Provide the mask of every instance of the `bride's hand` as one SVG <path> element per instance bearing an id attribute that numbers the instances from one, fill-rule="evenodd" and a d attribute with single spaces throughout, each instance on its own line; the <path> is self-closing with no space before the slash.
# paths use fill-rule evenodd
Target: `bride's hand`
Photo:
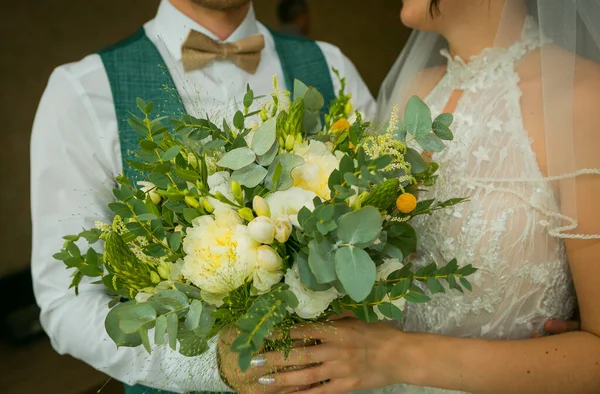
<path id="1" fill-rule="evenodd" d="M 261 367 L 273 370 L 292 365 L 308 365 L 308 368 L 290 372 L 282 372 L 261 377 L 258 381 L 264 385 L 281 389 L 292 387 L 314 385 L 305 392 L 314 393 L 345 393 L 353 391 L 380 388 L 391 384 L 403 382 L 402 370 L 397 366 L 402 364 L 404 359 L 408 360 L 407 347 L 402 345 L 407 335 L 385 323 L 365 323 L 352 317 L 321 324 L 312 324 L 294 328 L 291 333 L 293 338 L 306 339 L 319 339 L 322 343 L 318 345 L 304 348 L 293 349 L 287 359 L 282 353 L 276 352 L 264 354 L 261 360 L 265 364 Z M 319 382 L 328 382 L 319 386 Z"/>

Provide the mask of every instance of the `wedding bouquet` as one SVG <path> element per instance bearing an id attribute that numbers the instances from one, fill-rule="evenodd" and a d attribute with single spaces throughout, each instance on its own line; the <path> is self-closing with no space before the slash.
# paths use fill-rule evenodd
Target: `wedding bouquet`
<path id="1" fill-rule="evenodd" d="M 139 135 L 138 160 L 128 163 L 147 179 L 134 184 L 123 175 L 116 178 L 120 187 L 114 190 L 115 202 L 108 204 L 115 217 L 111 223 L 96 223 L 96 228 L 65 237 L 64 249 L 53 256 L 74 271 L 72 286 L 76 292 L 83 277 L 95 277 L 114 296 L 104 326 L 117 346 L 143 346 L 150 353 L 152 344 L 167 344 L 187 356 L 199 355 L 208 348 L 207 342 L 223 328 L 236 325 L 240 334 L 232 345 L 242 369 L 248 368 L 252 355 L 262 350 L 268 336 L 276 329 L 283 333 L 283 346 L 291 346 L 288 329 L 300 322 L 324 320 L 334 314 L 352 313 L 361 320 L 402 319 L 404 302 L 422 303 L 430 300 L 423 289 L 432 294 L 450 289 L 471 289 L 466 277 L 476 270 L 470 266 L 459 267 L 455 260 L 440 268 L 435 263 L 413 270 L 409 257 L 416 250 L 418 235 L 409 223 L 411 218 L 457 204 L 462 198 L 446 201 L 417 201 L 418 189 L 435 184 L 437 164 L 425 161 L 409 144 L 418 143 L 426 151 L 440 151 L 452 135 L 449 129 L 453 117 L 445 113 L 432 121 L 428 107 L 415 96 L 408 102 L 402 123 L 394 112 L 386 129 L 374 134 L 358 112 L 352 115 L 352 107 L 341 78 L 341 90 L 323 118 L 324 99 L 318 91 L 297 81 L 292 95 L 276 87 L 263 106 L 253 111 L 257 99 L 249 88 L 243 100 L 243 110 L 236 112 L 231 125 L 225 120 L 220 127 L 210 120 L 184 115 L 176 118 L 152 117 L 153 104 L 137 99 L 143 117 L 133 116 L 128 123 Z M 83 238 L 91 245 L 104 241 L 103 254 L 90 246 L 84 253 L 77 244 Z M 247 122 L 250 117 L 261 118 L 259 124 Z"/>

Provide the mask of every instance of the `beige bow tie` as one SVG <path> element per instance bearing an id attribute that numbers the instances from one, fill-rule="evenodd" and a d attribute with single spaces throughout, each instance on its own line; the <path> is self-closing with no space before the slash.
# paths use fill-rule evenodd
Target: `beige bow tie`
<path id="1" fill-rule="evenodd" d="M 232 43 L 220 43 L 197 31 L 191 30 L 186 39 L 182 45 L 182 56 L 184 71 L 188 71 L 200 69 L 215 60 L 230 60 L 240 68 L 252 74 L 256 73 L 261 57 L 261 52 L 265 45 L 264 38 L 260 33 Z"/>

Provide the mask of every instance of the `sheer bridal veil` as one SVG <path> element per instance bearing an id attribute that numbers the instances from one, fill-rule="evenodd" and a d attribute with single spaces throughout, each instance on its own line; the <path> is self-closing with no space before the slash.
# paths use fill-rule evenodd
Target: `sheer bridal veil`
<path id="1" fill-rule="evenodd" d="M 543 154 L 536 150 L 542 176 L 535 179 L 524 178 L 507 173 L 501 177 L 485 177 L 473 181 L 511 192 L 511 184 L 522 182 L 551 182 L 558 204 L 556 208 L 538 207 L 531 201 L 533 208 L 541 210 L 557 224 L 549 227 L 550 235 L 562 238 L 600 238 L 600 223 L 594 226 L 578 226 L 577 205 L 582 203 L 578 195 L 591 192 L 589 185 L 600 181 L 597 157 L 600 153 L 600 92 L 597 88 L 600 84 L 600 0 L 474 0 L 479 1 L 503 1 L 504 8 L 491 51 L 485 50 L 480 56 L 496 56 L 499 51 L 508 51 L 519 40 L 518 33 L 526 25 L 539 40 L 539 45 L 521 58 L 516 69 L 520 79 L 519 86 L 521 90 L 520 107 L 522 117 L 533 121 L 523 122 L 530 138 L 541 142 Z M 378 120 L 384 122 L 388 119 L 394 105 L 404 106 L 410 96 L 416 93 L 415 85 L 423 73 L 435 68 L 442 69 L 438 81 L 450 56 L 448 44 L 439 33 L 415 31 L 382 85 L 378 99 L 379 107 Z M 493 100 L 495 92 L 482 90 L 470 99 Z M 461 98 L 470 93 L 466 87 Z M 522 12 L 513 12 L 519 6 Z M 530 200 L 529 195 L 519 197 Z M 473 115 L 485 117 L 485 113 Z"/>

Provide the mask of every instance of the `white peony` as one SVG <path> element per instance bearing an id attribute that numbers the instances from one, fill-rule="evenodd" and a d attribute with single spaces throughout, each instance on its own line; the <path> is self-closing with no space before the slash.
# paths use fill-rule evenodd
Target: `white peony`
<path id="1" fill-rule="evenodd" d="M 223 206 L 217 206 L 213 216 L 201 216 L 193 220 L 193 227 L 187 229 L 187 234 L 183 242 L 183 249 L 186 254 L 181 274 L 204 292 L 214 295 L 224 295 L 245 284 L 252 276 L 257 265 L 258 249 L 260 244 L 251 237 L 247 227 L 241 224 L 242 220 L 236 212 Z"/>
<path id="2" fill-rule="evenodd" d="M 305 160 L 303 164 L 293 169 L 292 176 L 295 186 L 312 191 L 324 199 L 330 199 L 330 190 L 328 184 L 329 178 L 332 172 L 339 167 L 339 162 L 342 157 L 336 157 L 326 145 L 319 141 L 312 140 L 306 149 L 305 144 L 300 144 L 296 148 L 294 152 Z"/>
<path id="3" fill-rule="evenodd" d="M 295 262 L 291 269 L 287 271 L 284 282 L 289 285 L 290 289 L 296 296 L 299 302 L 297 308 L 290 310 L 302 318 L 307 319 L 311 319 L 319 317 L 339 295 L 337 291 L 334 287 L 325 291 L 313 291 L 305 287 L 301 281 L 298 267 Z"/>
<path id="4" fill-rule="evenodd" d="M 386 280 L 390 274 L 403 268 L 404 265 L 397 259 L 386 259 L 384 263 L 377 267 L 376 276 L 376 280 L 379 281 Z M 406 300 L 403 298 L 401 298 L 396 300 L 392 301 L 392 304 L 399 308 L 399 309 L 403 311 L 405 307 Z M 380 320 L 390 320 L 382 314 L 376 305 L 374 311 Z M 390 302 L 390 298 L 386 295 L 382 300 L 384 302 Z"/>
<path id="5" fill-rule="evenodd" d="M 297 219 L 297 214 L 304 206 L 311 210 L 314 210 L 314 205 L 313 201 L 315 197 L 319 197 L 314 192 L 297 187 L 292 187 L 287 190 L 281 191 L 277 191 L 269 195 L 265 198 L 270 207 L 271 215 L 272 218 L 282 217 L 287 218 L 297 227 L 300 227 Z"/>

